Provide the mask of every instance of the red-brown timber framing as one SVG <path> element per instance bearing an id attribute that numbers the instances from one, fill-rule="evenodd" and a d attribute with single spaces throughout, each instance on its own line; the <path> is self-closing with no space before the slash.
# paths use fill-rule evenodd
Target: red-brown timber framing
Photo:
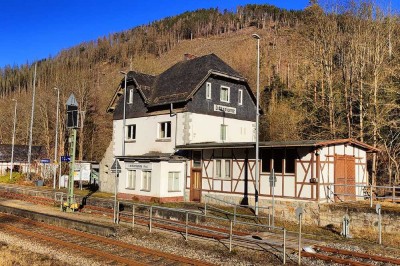
<path id="1" fill-rule="evenodd" d="M 347 155 L 353 157 L 355 167 L 354 171 L 356 175 L 355 184 L 367 184 L 366 176 L 366 153 L 378 152 L 380 150 L 361 142 L 350 139 L 313 141 L 260 142 L 260 151 L 265 149 L 283 151 L 281 166 L 283 170 L 276 174 L 277 178 L 277 184 L 275 191 L 275 198 L 297 199 L 313 201 L 329 200 L 333 192 L 331 187 L 335 186 L 335 155 Z M 246 195 L 254 196 L 255 142 L 249 143 L 201 143 L 178 146 L 177 150 L 193 150 L 201 151 L 202 179 L 202 193 L 208 193 L 238 196 Z M 263 172 L 263 159 L 260 155 L 260 173 L 258 190 L 260 197 L 271 197 L 272 193 L 268 180 L 271 171 Z M 215 160 L 221 160 L 220 167 L 228 167 L 221 162 L 229 161 L 230 178 L 216 178 L 215 173 Z M 287 156 L 287 151 L 296 151 L 294 167 L 294 173 L 286 173 L 287 160 L 294 157 Z M 186 184 L 190 184 L 190 170 L 186 174 Z M 274 164 L 274 158 L 270 158 L 270 171 Z M 190 169 L 193 165 L 193 161 L 189 161 Z"/>

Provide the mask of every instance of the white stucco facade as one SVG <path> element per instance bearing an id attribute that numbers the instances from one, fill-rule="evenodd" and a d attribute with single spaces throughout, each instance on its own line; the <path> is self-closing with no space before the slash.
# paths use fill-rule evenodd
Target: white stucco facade
<path id="1" fill-rule="evenodd" d="M 254 130 L 255 124 L 254 122 L 194 113 L 186 112 L 173 115 L 167 114 L 144 117 L 126 119 L 125 126 L 135 125 L 136 129 L 136 136 L 135 140 L 129 140 L 125 139 L 125 156 L 142 155 L 150 152 L 161 153 L 174 153 L 176 145 L 182 145 L 195 143 L 214 142 L 250 142 L 254 141 Z M 123 134 L 123 120 L 113 120 L 113 152 L 115 156 L 122 156 Z M 167 138 L 160 138 L 159 132 L 160 130 L 160 123 L 171 122 L 171 137 Z M 226 125 L 226 136 L 225 140 L 221 140 L 221 125 Z"/>

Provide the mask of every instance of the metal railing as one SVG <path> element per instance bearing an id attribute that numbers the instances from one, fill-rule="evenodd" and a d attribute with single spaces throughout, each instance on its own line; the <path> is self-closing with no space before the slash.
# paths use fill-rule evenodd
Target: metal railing
<path id="1" fill-rule="evenodd" d="M 254 244 L 269 244 L 261 239 L 256 239 L 236 234 L 234 229 L 235 225 L 239 228 L 248 227 L 254 227 L 255 231 L 248 232 L 249 235 L 255 233 L 277 231 L 282 233 L 282 245 L 283 249 L 282 254 L 282 261 L 284 265 L 286 262 L 286 234 L 287 232 L 285 228 L 239 221 L 234 222 L 233 219 L 212 216 L 208 216 L 204 213 L 192 210 L 171 208 L 145 204 L 119 201 L 116 205 L 120 207 L 123 205 L 124 211 L 117 210 L 117 221 L 120 222 L 122 216 L 126 219 L 123 220 L 130 220 L 133 228 L 135 227 L 135 219 L 140 218 L 148 221 L 149 232 L 151 232 L 155 222 L 174 226 L 181 229 L 184 233 L 185 242 L 187 241 L 190 234 L 190 229 L 205 233 L 205 234 L 210 233 L 214 235 L 218 235 L 224 238 L 228 239 L 229 251 L 231 252 L 234 244 L 239 245 L 239 242 L 244 242 Z M 225 231 L 220 231 L 214 230 L 209 227 L 199 226 L 199 220 L 205 221 L 212 220 L 221 226 L 225 226 Z M 154 212 L 162 210 L 178 214 L 174 217 L 179 217 L 181 218 L 168 219 L 157 217 Z M 139 207 L 142 210 L 138 211 Z"/>
<path id="2" fill-rule="evenodd" d="M 204 215 L 207 216 L 207 210 L 210 209 L 218 210 L 220 212 L 228 215 L 233 217 L 233 221 L 235 225 L 238 217 L 249 218 L 258 219 L 256 220 L 268 219 L 268 226 L 271 226 L 271 209 L 268 205 L 268 207 L 258 207 L 259 210 L 267 210 L 267 216 L 261 216 L 261 211 L 257 217 L 254 213 L 254 215 L 238 214 L 237 209 L 239 208 L 248 209 L 252 209 L 256 208 L 249 205 L 244 205 L 238 204 L 217 198 L 209 195 L 205 195 L 204 206 Z M 214 206 L 207 202 L 206 198 L 210 199 L 214 200 L 214 201 L 223 203 L 225 205 L 232 206 L 233 208 L 233 212 L 230 212 Z"/>
<path id="3" fill-rule="evenodd" d="M 392 202 L 400 202 L 400 186 L 375 186 L 364 184 L 347 185 L 345 184 L 331 184 L 327 186 L 327 199 L 334 202 L 336 197 L 339 201 L 366 200 L 370 201 L 371 208 L 374 200 L 379 201 L 384 200 L 388 200 Z M 354 191 L 354 193 L 351 192 Z"/>

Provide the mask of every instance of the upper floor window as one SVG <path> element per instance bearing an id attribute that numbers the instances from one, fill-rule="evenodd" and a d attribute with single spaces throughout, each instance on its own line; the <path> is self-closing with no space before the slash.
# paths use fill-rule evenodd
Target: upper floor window
<path id="1" fill-rule="evenodd" d="M 132 125 L 127 125 L 126 128 L 126 138 L 124 139 L 129 140 L 136 140 L 136 125 L 134 124 Z"/>
<path id="2" fill-rule="evenodd" d="M 228 102 L 229 104 L 230 100 L 230 89 L 229 87 L 221 86 L 220 95 L 220 101 L 223 102 Z"/>
<path id="3" fill-rule="evenodd" d="M 167 122 L 163 122 L 159 123 L 158 128 L 158 138 L 161 139 L 167 139 L 171 138 L 171 122 L 169 121 Z"/>
<path id="4" fill-rule="evenodd" d="M 130 88 L 128 98 L 128 102 L 129 104 L 133 103 L 133 91 L 135 90 L 131 89 Z"/>
<path id="5" fill-rule="evenodd" d="M 240 89 L 238 91 L 238 105 L 242 105 L 243 103 L 243 91 L 244 90 Z"/>
<path id="6" fill-rule="evenodd" d="M 206 99 L 212 99 L 211 93 L 212 91 L 211 87 L 211 83 L 209 82 L 207 82 L 206 85 Z"/>

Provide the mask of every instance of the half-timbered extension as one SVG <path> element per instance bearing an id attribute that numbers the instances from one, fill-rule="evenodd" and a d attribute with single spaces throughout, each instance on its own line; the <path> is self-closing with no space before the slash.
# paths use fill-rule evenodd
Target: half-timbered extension
<path id="1" fill-rule="evenodd" d="M 272 197 L 272 187 L 270 181 L 272 169 L 276 177 L 274 196 L 281 199 L 291 199 L 324 202 L 354 200 L 363 195 L 363 189 L 369 185 L 367 170 L 367 152 L 377 152 L 377 149 L 363 143 L 351 139 L 315 141 L 260 142 L 260 172 L 258 188 L 260 201 Z M 186 187 L 190 200 L 201 201 L 203 196 L 207 194 L 240 203 L 245 204 L 249 202 L 254 202 L 255 180 L 255 142 L 225 143 L 192 144 L 177 146 L 178 150 L 191 151 L 191 160 L 187 162 Z"/>
<path id="2" fill-rule="evenodd" d="M 185 171 L 187 156 L 187 152 L 176 152 L 176 146 L 197 143 L 251 142 L 255 140 L 254 132 L 255 124 L 255 98 L 246 80 L 238 73 L 214 54 L 200 57 L 186 56 L 184 60 L 176 64 L 157 76 L 131 71 L 127 74 L 127 84 L 125 89 L 125 80 L 122 80 L 109 105 L 108 112 L 113 112 L 113 154 L 120 162 L 123 172 L 119 175 L 118 190 L 118 196 L 125 198 L 135 198 L 143 200 L 170 201 L 184 200 L 184 192 Z"/>

